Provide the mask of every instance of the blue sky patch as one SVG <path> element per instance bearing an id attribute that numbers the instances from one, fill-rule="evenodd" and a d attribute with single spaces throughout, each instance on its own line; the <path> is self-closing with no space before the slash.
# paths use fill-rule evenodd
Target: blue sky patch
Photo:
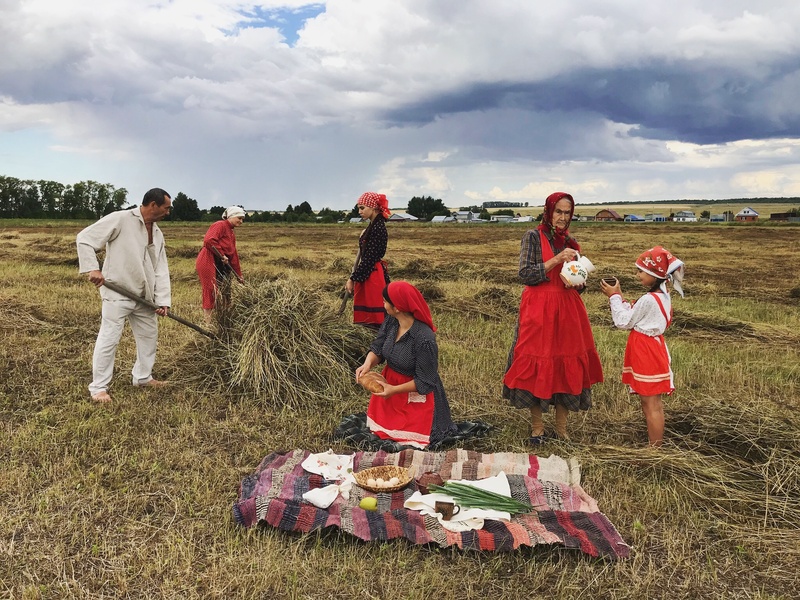
<path id="1" fill-rule="evenodd" d="M 269 10 L 256 7 L 251 11 L 243 11 L 242 13 L 247 19 L 240 24 L 246 27 L 266 27 L 277 28 L 284 37 L 288 46 L 294 46 L 298 39 L 298 32 L 303 27 L 306 20 L 313 18 L 325 11 L 325 3 L 312 3 L 301 7 Z"/>

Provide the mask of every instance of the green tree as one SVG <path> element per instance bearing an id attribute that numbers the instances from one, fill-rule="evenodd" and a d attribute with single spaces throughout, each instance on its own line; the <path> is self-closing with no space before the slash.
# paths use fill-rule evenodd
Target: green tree
<path id="1" fill-rule="evenodd" d="M 91 180 L 86 182 L 86 194 L 88 206 L 95 218 L 99 218 L 103 216 L 105 208 L 109 204 L 111 197 L 111 193 L 107 186 Z"/>
<path id="2" fill-rule="evenodd" d="M 321 210 L 317 215 L 322 223 L 332 223 L 337 222 L 345 218 L 345 211 L 337 211 L 330 209 L 326 207 Z"/>
<path id="3" fill-rule="evenodd" d="M 61 197 L 65 188 L 63 184 L 53 181 L 40 180 L 38 184 L 41 196 L 42 208 L 46 216 L 51 217 L 56 216 Z"/>
<path id="4" fill-rule="evenodd" d="M 18 217 L 21 199 L 23 192 L 23 182 L 17 178 L 9 177 L 2 177 L 0 180 L 0 216 L 8 218 L 11 217 Z"/>
<path id="5" fill-rule="evenodd" d="M 104 211 L 104 215 L 125 208 L 128 204 L 127 199 L 128 191 L 124 188 L 120 188 L 113 191 L 111 200 Z"/>
<path id="6" fill-rule="evenodd" d="M 294 209 L 294 213 L 301 215 L 313 215 L 313 209 L 307 201 L 304 201 Z"/>
<path id="7" fill-rule="evenodd" d="M 711 212 L 708 210 L 703 210 L 702 212 L 701 210 L 700 217 L 702 218 L 709 219 L 711 216 Z"/>
<path id="8" fill-rule="evenodd" d="M 419 219 L 429 221 L 435 216 L 443 215 L 447 217 L 450 213 L 441 199 L 434 199 L 430 196 L 420 197 L 415 196 L 408 202 L 407 213 L 413 215 Z"/>
<path id="9" fill-rule="evenodd" d="M 29 218 L 34 218 L 43 216 L 39 187 L 34 181 L 27 180 L 22 182 L 22 194 L 20 200 L 18 212 L 18 217 Z"/>
<path id="10" fill-rule="evenodd" d="M 170 220 L 177 221 L 201 221 L 202 214 L 195 199 L 189 198 L 184 192 L 179 192 L 173 200 Z"/>

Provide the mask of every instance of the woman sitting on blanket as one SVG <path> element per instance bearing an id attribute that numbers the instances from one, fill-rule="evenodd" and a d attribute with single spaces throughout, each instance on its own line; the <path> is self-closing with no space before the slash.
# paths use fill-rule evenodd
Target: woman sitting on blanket
<path id="1" fill-rule="evenodd" d="M 387 361 L 382 374 L 387 381 L 382 393 L 372 393 L 367 412 L 367 423 L 371 431 L 380 438 L 394 440 L 400 443 L 420 448 L 435 444 L 456 432 L 456 427 L 451 418 L 450 409 L 438 371 L 438 348 L 430 310 L 421 293 L 412 285 L 403 281 L 395 281 L 386 286 L 383 291 L 384 305 L 387 315 L 377 334 L 363 365 L 355 370 L 356 381 L 382 361 Z"/>

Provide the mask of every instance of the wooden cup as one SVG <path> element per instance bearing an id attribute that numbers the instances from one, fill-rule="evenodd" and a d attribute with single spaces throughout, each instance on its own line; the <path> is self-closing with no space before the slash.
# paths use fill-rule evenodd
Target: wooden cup
<path id="1" fill-rule="evenodd" d="M 453 516 L 457 515 L 460 511 L 460 506 L 456 504 L 450 502 L 440 501 L 435 501 L 435 511 L 442 515 L 443 520 L 447 521 L 451 520 Z"/>

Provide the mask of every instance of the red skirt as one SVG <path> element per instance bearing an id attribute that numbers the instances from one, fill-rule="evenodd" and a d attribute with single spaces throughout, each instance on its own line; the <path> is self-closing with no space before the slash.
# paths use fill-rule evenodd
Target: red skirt
<path id="1" fill-rule="evenodd" d="M 214 309 L 219 292 L 218 287 L 218 279 L 219 275 L 216 266 L 213 254 L 204 246 L 199 253 L 196 260 L 196 270 L 200 279 L 202 294 L 202 309 Z"/>
<path id="2" fill-rule="evenodd" d="M 434 393 L 432 392 L 425 396 L 415 393 L 406 393 L 396 394 L 386 398 L 374 395 L 371 396 L 367 412 L 367 425 L 374 434 L 383 439 L 391 439 L 400 443 L 420 448 L 429 446 L 434 413 Z M 390 385 L 399 385 L 411 381 L 413 377 L 400 374 L 393 370 L 387 364 L 381 372 Z"/>
<path id="3" fill-rule="evenodd" d="M 633 330 L 629 334 L 624 357 L 622 382 L 630 386 L 632 392 L 644 396 L 651 396 L 663 394 L 671 394 L 674 390 L 674 380 L 670 365 L 671 361 L 668 349 L 663 336 L 652 337 Z"/>
<path id="4" fill-rule="evenodd" d="M 517 338 L 511 362 L 503 382 L 507 388 L 526 390 L 539 399 L 547 400 L 558 394 L 580 395 L 582 391 L 603 380 L 602 366 L 595 345 L 586 309 L 576 289 L 565 289 L 561 283 L 549 284 L 535 286 L 526 286 L 522 294 Z"/>
<path id="5" fill-rule="evenodd" d="M 383 260 L 375 263 L 375 268 L 366 281 L 362 282 L 354 282 L 354 298 L 353 302 L 354 310 L 353 322 L 359 324 L 381 325 L 386 315 L 383 302 L 383 290 L 386 284 Z"/>

